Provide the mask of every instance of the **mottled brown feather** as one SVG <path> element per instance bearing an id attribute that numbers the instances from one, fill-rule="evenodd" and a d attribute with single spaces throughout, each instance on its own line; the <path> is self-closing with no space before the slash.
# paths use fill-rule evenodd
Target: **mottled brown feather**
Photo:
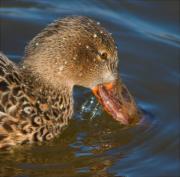
<path id="1" fill-rule="evenodd" d="M 65 104 L 62 98 L 61 92 L 54 91 L 49 88 L 47 96 L 43 90 L 40 92 L 34 92 L 34 94 L 32 90 L 35 86 L 27 87 L 26 82 L 20 75 L 21 72 L 16 65 L 9 60 L 6 56 L 0 53 L 0 64 L 1 68 L 0 77 L 0 149 L 6 149 L 13 145 L 19 144 L 30 143 L 36 141 L 40 141 L 49 140 L 56 136 L 60 133 L 62 127 L 66 126 L 69 118 L 71 117 L 72 112 L 69 108 L 65 116 L 61 104 L 66 110 L 66 104 L 70 104 L 71 106 L 71 99 L 72 98 L 68 97 L 68 102 Z M 53 101 L 53 97 L 57 98 Z M 64 115 L 66 118 L 62 119 Z M 11 75 L 11 77 L 8 76 Z M 52 100 L 51 96 L 52 95 Z"/>

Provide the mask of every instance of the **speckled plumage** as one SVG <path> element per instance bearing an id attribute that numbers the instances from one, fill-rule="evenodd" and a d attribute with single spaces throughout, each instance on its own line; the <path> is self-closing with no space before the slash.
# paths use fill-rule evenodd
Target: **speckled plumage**
<path id="1" fill-rule="evenodd" d="M 71 96 L 67 93 L 65 89 L 58 92 L 54 91 L 50 88 L 37 87 L 37 84 L 30 87 L 31 85 L 26 86 L 26 79 L 20 74 L 22 71 L 6 57 L 2 54 L 0 54 L 0 119 L 0 148 L 7 148 L 12 145 L 20 144 L 30 142 L 38 141 L 49 140 L 58 135 L 64 126 L 65 127 L 68 123 L 68 121 L 72 114 L 72 103 Z M 36 87 L 36 89 L 33 88 Z"/>

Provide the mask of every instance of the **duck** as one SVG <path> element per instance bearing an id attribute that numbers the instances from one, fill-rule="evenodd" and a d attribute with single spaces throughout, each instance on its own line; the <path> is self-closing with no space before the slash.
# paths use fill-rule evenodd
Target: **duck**
<path id="1" fill-rule="evenodd" d="M 94 94 L 100 103 L 113 119 L 124 125 L 131 125 L 139 116 L 139 111 L 133 97 L 132 96 L 125 85 L 122 81 L 118 70 L 119 66 L 118 51 L 114 40 L 111 34 L 98 22 L 88 17 L 82 16 L 69 16 L 62 19 L 58 19 L 47 26 L 29 42 L 25 49 L 24 55 L 21 62 L 17 64 L 8 59 L 3 53 L 0 53 L 0 149 L 8 149 L 17 145 L 39 142 L 48 141 L 60 135 L 63 130 L 67 127 L 73 115 L 73 107 L 74 103 L 73 96 L 73 88 L 76 85 L 91 89 Z"/>

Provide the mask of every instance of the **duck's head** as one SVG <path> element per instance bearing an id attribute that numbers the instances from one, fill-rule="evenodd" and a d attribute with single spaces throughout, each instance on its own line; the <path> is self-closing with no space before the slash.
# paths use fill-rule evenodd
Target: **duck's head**
<path id="1" fill-rule="evenodd" d="M 61 20 L 56 21 L 47 27 L 30 42 L 26 49 L 24 62 L 24 66 L 29 68 L 35 75 L 46 83 L 52 86 L 56 89 L 61 89 L 63 85 L 67 88 L 72 89 L 74 85 L 78 85 L 89 88 L 91 89 L 105 109 L 108 112 L 117 120 L 124 124 L 129 124 L 137 113 L 137 108 L 130 94 L 120 81 L 118 73 L 118 58 L 116 45 L 111 35 L 98 23 L 86 17 L 77 16 L 75 17 L 67 17 Z"/>

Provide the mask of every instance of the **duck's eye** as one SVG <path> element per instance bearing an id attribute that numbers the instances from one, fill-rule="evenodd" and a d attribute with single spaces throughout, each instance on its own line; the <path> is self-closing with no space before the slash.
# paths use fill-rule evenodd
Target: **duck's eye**
<path id="1" fill-rule="evenodd" d="M 108 53 L 104 52 L 101 54 L 101 58 L 105 60 L 107 59 L 107 54 Z"/>

